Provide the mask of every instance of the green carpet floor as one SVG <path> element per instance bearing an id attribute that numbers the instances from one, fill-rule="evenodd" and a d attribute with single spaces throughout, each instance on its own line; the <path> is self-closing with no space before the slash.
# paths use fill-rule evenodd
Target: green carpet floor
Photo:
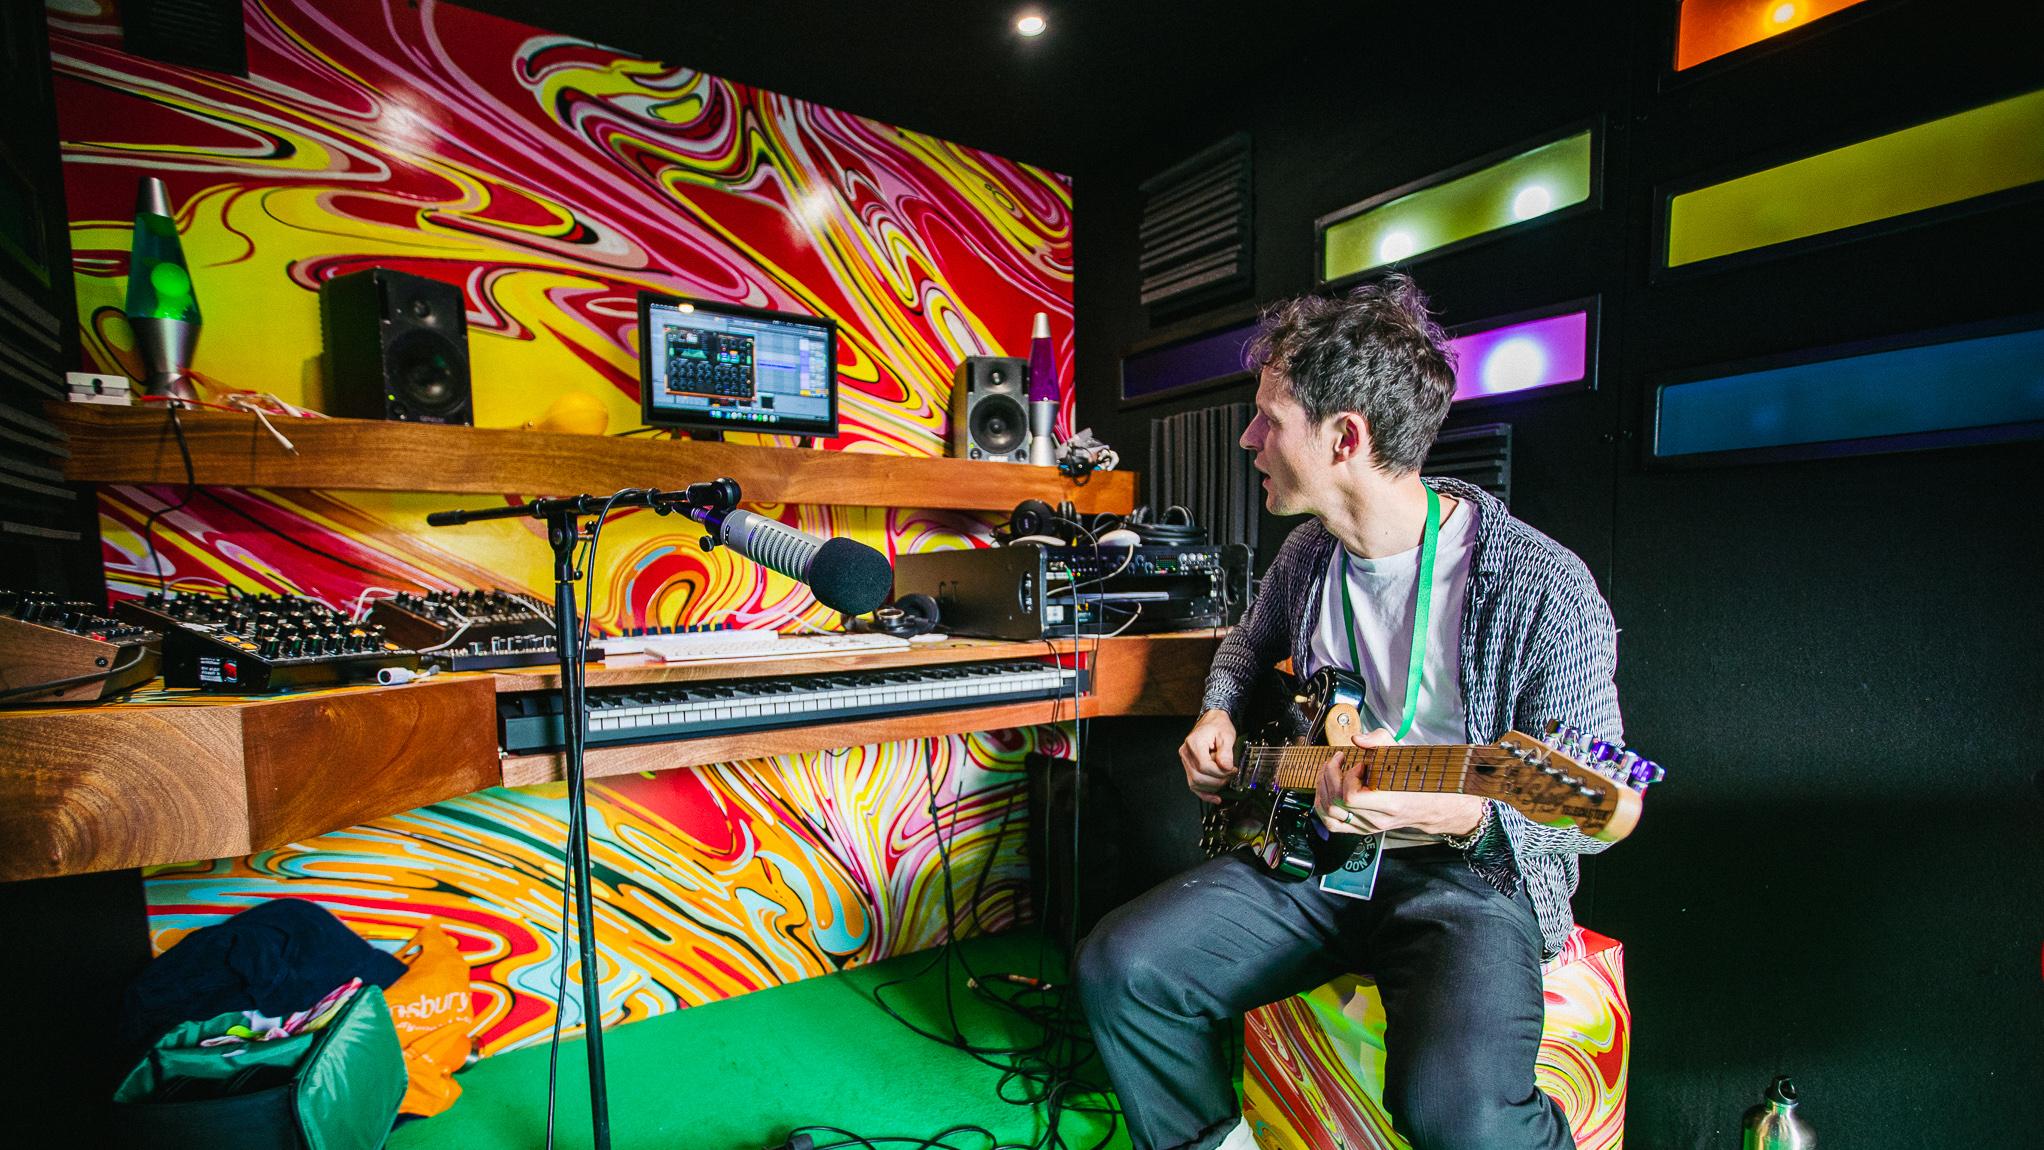
<path id="1" fill-rule="evenodd" d="M 621 1150 L 764 1150 L 782 1145 L 791 1129 L 825 1123 L 877 1141 L 882 1136 L 928 1137 L 959 1122 L 984 1126 L 1008 1143 L 1029 1145 L 1044 1137 L 1046 1108 L 1012 1105 L 996 1096 L 1003 1075 L 960 1051 L 911 1033 L 873 1004 L 873 987 L 917 970 L 929 957 L 922 953 L 847 972 L 815 978 L 617 1027 L 604 1033 L 613 1146 Z M 486 1059 L 459 1077 L 465 1093 L 446 1114 L 402 1125 L 388 1142 L 394 1150 L 543 1146 L 548 1052 L 543 1045 Z M 1024 1020 L 977 1000 L 964 986 L 965 973 L 952 963 L 953 1000 L 966 1037 L 979 1045 L 1014 1047 L 1038 1041 L 1041 1032 Z M 590 1147 L 584 1045 L 578 1040 L 562 1044 L 557 1146 Z M 960 948 L 975 971 L 1032 973 L 1057 960 L 1034 933 L 1022 932 L 967 942 Z M 946 1030 L 942 982 L 935 970 L 886 994 L 889 1004 L 928 1031 Z M 1058 1127 L 1063 1146 L 1091 1150 L 1108 1130 L 1106 1118 L 1067 1111 Z M 985 1138 L 958 1134 L 948 1142 L 961 1150 L 987 1150 Z M 1110 1150 L 1125 1150 L 1129 1142 L 1117 1123 Z M 875 1142 L 885 1150 L 906 1150 L 913 1142 Z M 819 1148 L 844 1139 L 818 1132 Z M 1104 1082 L 1096 1060 L 1085 1075 Z"/>

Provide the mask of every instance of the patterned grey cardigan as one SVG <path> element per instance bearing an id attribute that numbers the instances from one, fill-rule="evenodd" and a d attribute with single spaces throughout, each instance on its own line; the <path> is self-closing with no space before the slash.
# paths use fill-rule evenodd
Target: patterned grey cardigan
<path id="1" fill-rule="evenodd" d="M 1617 744 L 1623 737 L 1615 685 L 1616 633 L 1612 616 L 1585 565 L 1572 552 L 1510 515 L 1502 502 L 1472 485 L 1448 478 L 1427 478 L 1429 487 L 1472 504 L 1479 514 L 1461 631 L 1460 666 L 1469 742 L 1487 745 L 1512 728 L 1536 734 L 1550 717 Z M 1241 724 L 1240 710 L 1257 675 L 1287 656 L 1304 668 L 1335 540 L 1316 518 L 1291 532 L 1275 558 L 1247 615 L 1218 648 L 1205 690 L 1204 708 L 1226 710 Z M 1550 957 L 1564 944 L 1573 920 L 1569 900 L 1579 878 L 1577 854 L 1601 852 L 1607 846 L 1574 830 L 1537 825 L 1506 805 L 1492 800 L 1475 835 L 1451 841 L 1466 850 L 1470 866 L 1501 892 L 1511 896 L 1525 883 Z"/>

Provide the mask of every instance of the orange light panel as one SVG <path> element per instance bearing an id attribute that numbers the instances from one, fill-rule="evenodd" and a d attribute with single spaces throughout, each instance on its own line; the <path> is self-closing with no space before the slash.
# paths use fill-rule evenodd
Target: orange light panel
<path id="1" fill-rule="evenodd" d="M 1678 22 L 1675 70 L 1682 71 L 1796 28 L 1859 3 L 1864 0 L 1682 0 Z"/>

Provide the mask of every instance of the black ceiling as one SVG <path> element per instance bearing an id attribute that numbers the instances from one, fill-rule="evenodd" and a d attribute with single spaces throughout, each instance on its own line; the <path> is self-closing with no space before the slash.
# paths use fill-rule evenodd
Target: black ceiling
<path id="1" fill-rule="evenodd" d="M 1035 3 L 1024 0 L 599 0 L 460 0 L 466 6 L 871 117 L 1065 172 L 1079 173 L 1112 151 L 1166 129 L 1196 129 L 1204 108 L 1317 39 L 1310 30 L 1354 13 L 1356 4 L 1266 0 L 1251 21 L 1239 0 L 1069 0 Z M 1015 16 L 1031 8 L 1048 16 L 1049 31 L 1033 40 L 1013 32 Z"/>

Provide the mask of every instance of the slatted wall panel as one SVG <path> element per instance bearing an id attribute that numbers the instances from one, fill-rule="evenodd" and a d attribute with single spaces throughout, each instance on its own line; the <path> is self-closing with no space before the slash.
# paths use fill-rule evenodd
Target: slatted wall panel
<path id="1" fill-rule="evenodd" d="M 1248 454 L 1238 444 L 1254 412 L 1248 403 L 1219 405 L 1150 421 L 1149 493 L 1148 504 L 1153 515 L 1160 517 L 1173 505 L 1184 506 L 1199 524 L 1208 527 L 1210 540 L 1217 544 L 1241 543 L 1256 548 L 1261 495 Z"/>
<path id="2" fill-rule="evenodd" d="M 1511 497 L 1512 427 L 1507 423 L 1493 423 L 1453 429 L 1442 433 L 1431 450 L 1423 468 L 1424 474 L 1447 476 L 1464 480 L 1484 489 L 1509 504 Z"/>
<path id="3" fill-rule="evenodd" d="M 1139 185 L 1144 201 L 1140 227 L 1140 303 L 1155 310 L 1177 309 L 1227 298 L 1248 291 L 1251 273 L 1253 209 L 1249 137 L 1245 132 L 1220 142 Z"/>

